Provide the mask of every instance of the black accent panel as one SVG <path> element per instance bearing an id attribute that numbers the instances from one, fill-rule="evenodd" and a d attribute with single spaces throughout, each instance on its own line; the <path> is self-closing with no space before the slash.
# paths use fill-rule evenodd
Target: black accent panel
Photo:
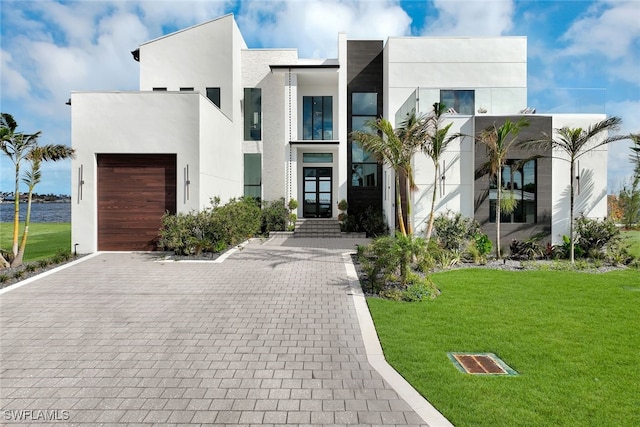
<path id="1" fill-rule="evenodd" d="M 536 178 L 536 223 L 511 223 L 501 222 L 501 246 L 503 254 L 507 251 L 512 240 L 526 240 L 535 235 L 541 235 L 545 237 L 541 240 L 542 245 L 551 240 L 552 187 L 551 150 L 526 150 L 520 147 L 515 143 L 509 151 L 508 159 L 521 160 L 537 156 L 544 156 L 537 159 Z M 476 175 L 474 189 L 475 218 L 481 225 L 483 230 L 495 244 L 496 222 L 490 222 L 489 175 Z M 537 140 L 541 139 L 543 130 L 549 135 L 552 131 L 552 117 L 539 115 L 528 115 L 529 126 L 522 128 L 518 136 L 518 141 Z M 516 122 L 524 116 L 480 116 L 475 116 L 475 129 L 477 137 L 485 129 L 493 125 L 500 126 L 508 119 L 512 122 Z M 485 145 L 476 141 L 475 146 L 475 172 L 488 160 Z"/>
<path id="2" fill-rule="evenodd" d="M 357 92 L 377 92 L 377 118 L 383 115 L 383 40 L 362 41 L 350 40 L 347 43 L 347 125 L 349 134 L 347 152 L 348 170 L 352 170 L 352 140 L 350 136 L 352 129 L 352 93 Z M 347 191 L 350 214 L 356 214 L 365 210 L 370 206 L 377 210 L 381 211 L 383 190 L 382 179 L 382 166 L 378 164 L 378 181 L 376 186 L 366 187 L 353 187 L 351 179 L 348 179 Z"/>

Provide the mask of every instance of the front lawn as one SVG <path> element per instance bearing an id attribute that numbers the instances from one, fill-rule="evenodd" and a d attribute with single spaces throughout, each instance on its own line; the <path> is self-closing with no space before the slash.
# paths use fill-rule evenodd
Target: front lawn
<path id="1" fill-rule="evenodd" d="M 31 223 L 24 256 L 24 262 L 34 261 L 54 257 L 59 251 L 69 251 L 71 246 L 71 223 Z M 0 225 L 0 248 L 6 251 L 11 251 L 13 230 L 13 223 L 3 222 Z M 21 238 L 25 223 L 21 222 L 19 239 Z"/>
<path id="2" fill-rule="evenodd" d="M 635 257 L 640 259 L 640 230 L 630 230 L 628 231 L 623 231 L 622 234 L 624 242 L 629 245 L 629 253 Z"/>
<path id="3" fill-rule="evenodd" d="M 406 303 L 370 298 L 368 302 L 387 360 L 421 393 L 456 426 L 636 426 L 640 424 L 640 272 L 634 269 L 601 274 L 549 271 L 512 272 L 481 269 L 465 269 L 434 274 L 433 279 L 443 293 L 437 299 L 423 303 Z M 520 376 L 473 376 L 459 372 L 447 357 L 447 352 L 493 352 L 518 372 Z"/>

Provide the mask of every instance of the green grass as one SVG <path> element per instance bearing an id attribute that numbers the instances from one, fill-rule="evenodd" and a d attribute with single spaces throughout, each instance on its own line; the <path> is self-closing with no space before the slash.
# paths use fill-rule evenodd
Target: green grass
<path id="1" fill-rule="evenodd" d="M 604 274 L 535 271 L 511 272 L 477 269 L 467 269 L 434 274 L 433 279 L 443 292 L 438 298 L 426 303 L 404 303 L 372 298 L 368 302 L 387 360 L 422 394 L 456 426 L 636 426 L 640 425 L 640 327 L 640 273 L 636 270 L 615 271 Z M 494 352 L 521 375 L 513 377 L 473 376 L 459 372 L 447 357 L 447 352 Z"/>
<path id="2" fill-rule="evenodd" d="M 71 223 L 31 223 L 23 262 L 27 262 L 54 257 L 58 251 L 70 250 L 71 244 Z M 10 251 L 12 245 L 13 223 L 2 222 L 0 225 L 0 247 L 6 251 Z M 20 237 L 24 228 L 24 224 L 20 223 Z"/>
<path id="3" fill-rule="evenodd" d="M 628 231 L 623 231 L 622 233 L 625 243 L 630 245 L 629 249 L 629 253 L 636 258 L 640 258 L 640 230 L 632 230 Z"/>

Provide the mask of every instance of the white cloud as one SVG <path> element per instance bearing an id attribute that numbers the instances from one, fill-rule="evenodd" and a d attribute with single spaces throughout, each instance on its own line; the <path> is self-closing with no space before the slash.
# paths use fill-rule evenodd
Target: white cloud
<path id="1" fill-rule="evenodd" d="M 513 28 L 513 18 L 515 9 L 513 0 L 486 1 L 482 0 L 468 1 L 434 0 L 432 5 L 439 11 L 436 19 L 428 19 L 422 35 L 437 36 L 497 36 L 506 34 Z"/>
<path id="2" fill-rule="evenodd" d="M 267 2 L 256 0 L 242 3 L 242 8 L 237 19 L 249 46 L 254 48 L 257 43 L 265 47 L 298 48 L 301 57 L 335 57 L 337 53 L 337 34 L 344 31 L 349 39 L 359 39 L 366 38 L 383 40 L 390 36 L 409 35 L 411 19 L 396 1 L 361 2 L 352 0 L 315 0 L 300 2 L 273 1 Z"/>
<path id="3" fill-rule="evenodd" d="M 3 97 L 16 98 L 25 96 L 29 92 L 30 85 L 26 78 L 21 73 L 19 70 L 13 67 L 13 57 L 11 53 L 4 50 L 0 50 L 0 75 L 2 75 L 0 92 Z"/>
<path id="4" fill-rule="evenodd" d="M 586 15 L 573 22 L 561 39 L 569 44 L 564 50 L 565 55 L 585 55 L 597 52 L 610 59 L 617 59 L 624 58 L 632 49 L 637 48 L 640 37 L 640 2 L 633 0 L 631 1 L 623 1 L 601 2 L 597 3 L 590 8 Z"/>
<path id="5" fill-rule="evenodd" d="M 632 144 L 630 140 L 613 143 L 609 146 L 608 155 L 608 184 L 609 192 L 617 192 L 620 188 L 633 174 L 633 166 L 629 159 L 631 152 L 629 148 Z M 607 114 L 611 116 L 617 116 L 622 118 L 622 127 L 617 134 L 623 134 L 636 133 L 640 132 L 640 116 L 638 113 L 640 110 L 640 100 L 628 100 L 617 102 L 609 102 L 607 105 Z"/>
<path id="6" fill-rule="evenodd" d="M 588 70 L 596 63 L 605 71 L 611 80 L 620 80 L 640 86 L 640 2 L 633 0 L 631 1 L 608 1 L 595 3 L 587 12 L 572 23 L 559 40 L 567 45 L 557 52 L 557 57 L 565 57 L 570 59 L 574 67 Z"/>

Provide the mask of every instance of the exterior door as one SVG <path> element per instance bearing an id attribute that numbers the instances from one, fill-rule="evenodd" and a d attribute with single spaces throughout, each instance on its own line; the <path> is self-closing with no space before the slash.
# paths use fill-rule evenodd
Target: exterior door
<path id="1" fill-rule="evenodd" d="M 303 172 L 304 180 L 303 185 L 304 193 L 303 198 L 304 202 L 303 207 L 303 218 L 330 218 L 332 215 L 332 167 L 304 167 Z"/>

